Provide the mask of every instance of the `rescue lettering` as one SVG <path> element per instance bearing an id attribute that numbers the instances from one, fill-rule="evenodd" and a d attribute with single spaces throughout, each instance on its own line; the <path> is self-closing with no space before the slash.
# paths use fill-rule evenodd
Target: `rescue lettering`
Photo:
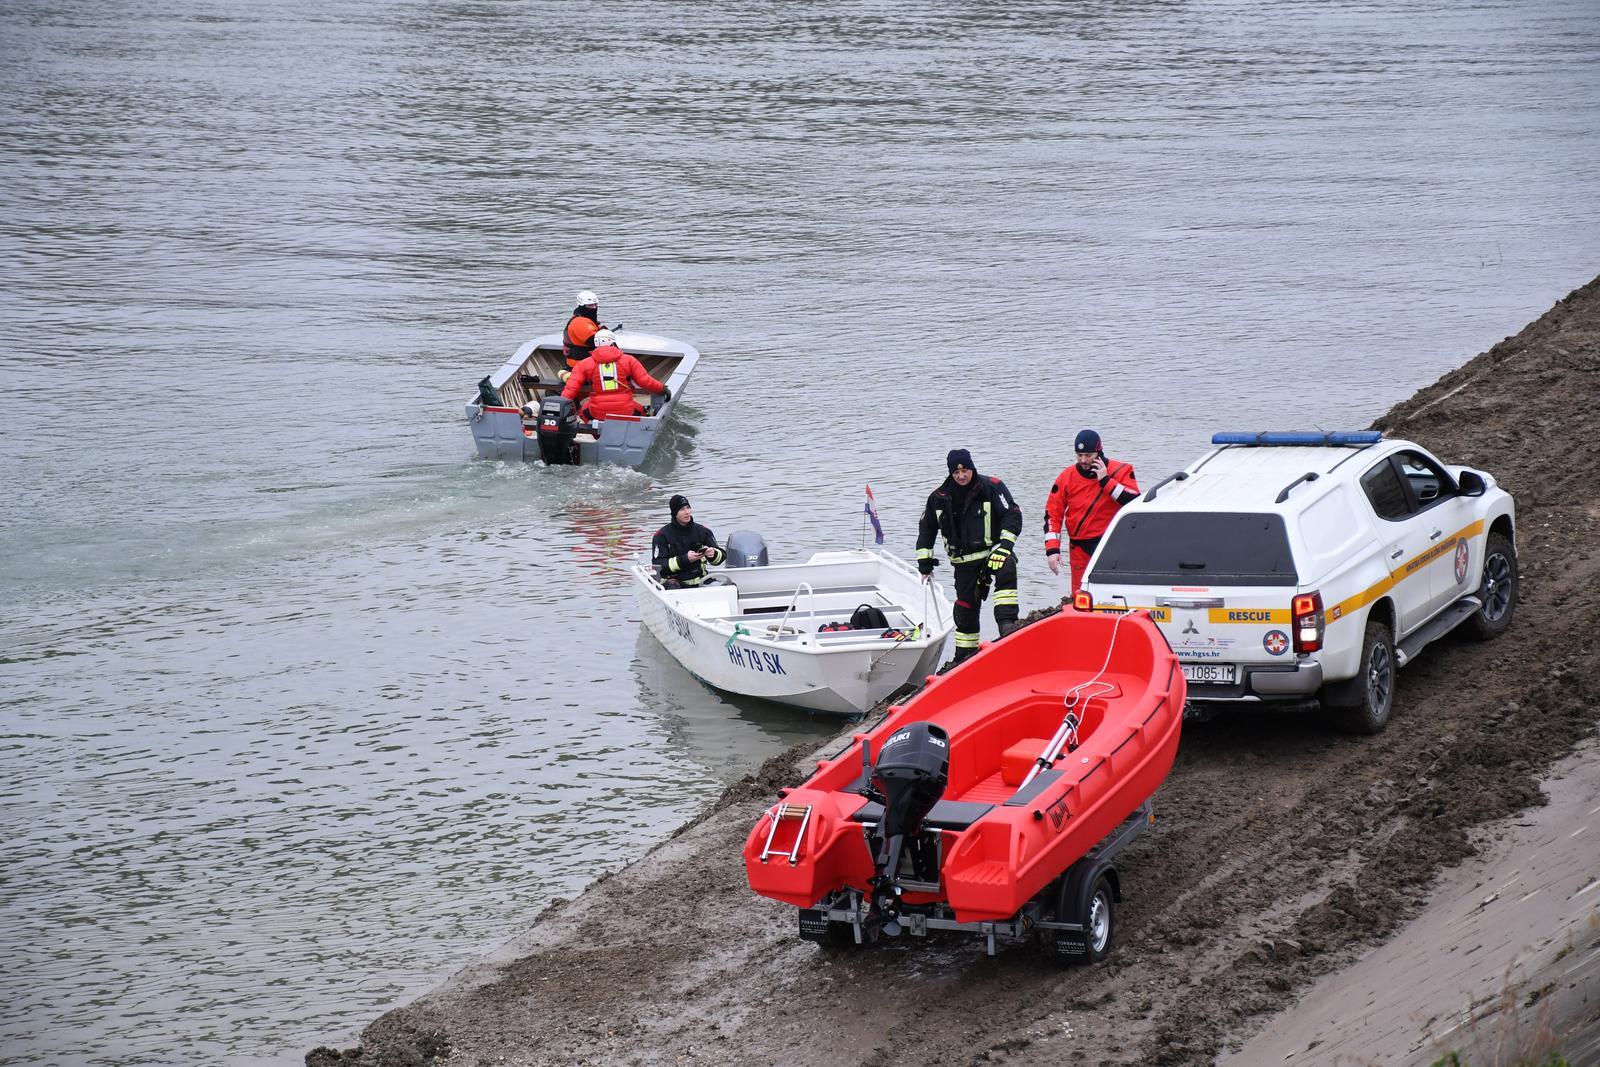
<path id="1" fill-rule="evenodd" d="M 1268 610 L 1251 611 L 1247 610 L 1229 610 L 1228 615 L 1228 622 L 1272 622 L 1272 612 Z"/>

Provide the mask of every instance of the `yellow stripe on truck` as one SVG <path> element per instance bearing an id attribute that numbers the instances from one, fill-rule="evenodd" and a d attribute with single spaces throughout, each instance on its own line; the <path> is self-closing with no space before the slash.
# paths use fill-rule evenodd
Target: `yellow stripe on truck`
<path id="1" fill-rule="evenodd" d="M 1484 531 L 1483 520 L 1477 520 L 1452 535 L 1420 556 L 1408 562 L 1400 574 L 1388 576 L 1359 593 L 1327 608 L 1324 618 L 1328 624 L 1351 615 L 1380 598 L 1402 581 L 1415 575 L 1424 567 L 1446 553 L 1455 549 L 1458 542 L 1482 535 Z"/>

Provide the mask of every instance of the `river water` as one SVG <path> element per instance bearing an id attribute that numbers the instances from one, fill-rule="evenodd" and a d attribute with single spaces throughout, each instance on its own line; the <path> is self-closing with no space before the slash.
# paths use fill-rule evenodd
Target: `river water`
<path id="1" fill-rule="evenodd" d="M 296 1062 L 309 1044 L 352 1041 L 361 1024 L 497 946 L 549 904 L 650 846 L 763 757 L 835 726 L 780 708 L 726 701 L 690 679 L 640 628 L 622 568 L 684 491 L 709 526 L 762 530 L 778 559 L 859 539 L 863 484 L 876 491 L 892 550 L 910 555 L 921 498 L 943 477 L 945 450 L 965 445 L 1023 501 L 1023 610 L 1062 593 L 1041 562 L 1042 497 L 1083 425 L 1151 482 L 1199 453 L 1214 428 L 1355 427 L 1546 309 L 1600 265 L 1600 35 L 1588 0 L 1471 3 L 1211 0 L 972 5 L 439 3 L 8 0 L 0 15 L 0 802 L 0 1062 Z M 705 357 L 670 437 L 644 472 L 478 463 L 461 410 L 475 383 L 527 337 L 559 328 L 578 288 L 597 288 L 606 320 L 694 341 Z"/>

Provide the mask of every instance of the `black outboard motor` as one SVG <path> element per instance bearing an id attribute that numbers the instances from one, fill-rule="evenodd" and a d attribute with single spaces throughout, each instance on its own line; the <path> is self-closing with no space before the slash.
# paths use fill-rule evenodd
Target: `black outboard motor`
<path id="1" fill-rule="evenodd" d="M 767 546 L 759 533 L 747 530 L 735 531 L 728 537 L 725 548 L 725 567 L 744 567 L 767 566 L 769 562 Z"/>
<path id="2" fill-rule="evenodd" d="M 540 405 L 537 435 L 541 457 L 547 465 L 573 465 L 578 463 L 578 448 L 574 440 L 579 424 L 573 401 L 559 395 L 545 396 Z"/>
<path id="3" fill-rule="evenodd" d="M 883 931 L 891 936 L 900 933 L 896 919 L 899 901 L 894 882 L 909 838 L 912 846 L 914 864 L 922 866 L 918 843 L 922 821 L 942 796 L 948 780 L 948 735 L 942 728 L 927 722 L 915 722 L 898 729 L 885 741 L 872 772 L 872 781 L 884 798 L 884 812 L 878 828 L 878 845 L 874 856 L 873 907 L 884 919 Z M 917 870 L 918 879 L 937 880 L 937 871 Z"/>

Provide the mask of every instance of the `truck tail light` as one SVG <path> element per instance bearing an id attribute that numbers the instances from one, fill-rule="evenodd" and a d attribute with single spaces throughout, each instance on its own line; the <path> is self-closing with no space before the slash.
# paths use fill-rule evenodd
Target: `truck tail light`
<path id="1" fill-rule="evenodd" d="M 1093 602 L 1092 595 L 1086 591 L 1081 590 L 1073 595 L 1073 608 L 1080 611 L 1093 611 Z"/>
<path id="2" fill-rule="evenodd" d="M 1325 629 L 1322 599 L 1319 590 L 1307 594 L 1297 595 L 1293 599 L 1291 608 L 1294 652 L 1299 653 L 1315 652 L 1322 648 Z"/>

